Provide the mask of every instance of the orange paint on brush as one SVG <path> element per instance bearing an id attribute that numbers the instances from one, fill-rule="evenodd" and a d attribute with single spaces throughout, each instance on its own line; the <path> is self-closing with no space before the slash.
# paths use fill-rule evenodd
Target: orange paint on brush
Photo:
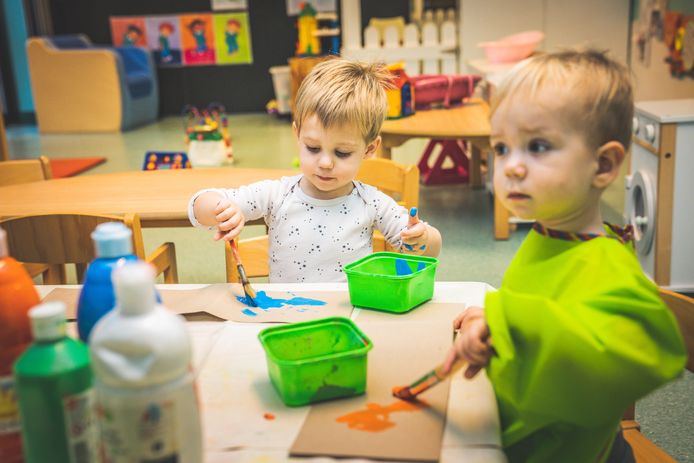
<path id="1" fill-rule="evenodd" d="M 372 403 L 367 404 L 366 410 L 361 410 L 344 415 L 336 419 L 337 422 L 346 423 L 350 429 L 369 432 L 381 432 L 395 426 L 394 422 L 390 420 L 390 414 L 398 412 L 411 412 L 430 407 L 424 402 L 413 403 L 409 402 L 398 401 L 386 406 L 382 406 L 378 404 Z"/>
<path id="2" fill-rule="evenodd" d="M 270 421 L 275 420 L 276 416 L 271 413 L 265 413 L 263 416 L 265 419 Z"/>

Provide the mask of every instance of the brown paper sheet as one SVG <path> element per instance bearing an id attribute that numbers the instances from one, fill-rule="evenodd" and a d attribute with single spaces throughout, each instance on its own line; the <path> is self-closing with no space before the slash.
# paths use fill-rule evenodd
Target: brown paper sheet
<path id="1" fill-rule="evenodd" d="M 185 290 L 163 289 L 159 291 L 163 304 L 171 310 L 182 315 L 190 321 L 200 321 L 230 320 L 238 322 L 287 323 L 310 320 L 332 316 L 350 317 L 352 309 L 348 293 L 343 291 L 331 292 L 292 292 L 270 291 L 267 295 L 279 299 L 290 299 L 297 297 L 326 301 L 326 305 L 286 305 L 281 307 L 264 309 L 248 307 L 236 299 L 236 295 L 243 295 L 240 285 L 222 284 L 213 284 L 202 288 Z M 67 305 L 67 319 L 75 321 L 80 288 L 54 288 L 42 301 L 62 301 Z"/>
<path id="2" fill-rule="evenodd" d="M 415 323 L 399 323 L 395 326 L 387 322 L 358 323 L 360 327 L 373 342 L 374 348 L 369 352 L 368 363 L 367 392 L 364 396 L 327 402 L 313 405 L 306 420 L 290 450 L 292 456 L 362 457 L 389 460 L 424 461 L 438 461 L 440 456 L 446 413 L 450 381 L 440 384 L 419 396 L 430 406 L 422 409 L 404 410 L 412 405 L 392 397 L 392 387 L 409 384 L 428 372 L 442 361 L 452 341 L 452 329 L 450 320 L 442 320 L 422 321 Z M 355 425 L 360 421 L 364 426 L 364 420 L 356 420 L 355 411 L 373 415 L 366 427 L 373 429 L 385 425 L 386 429 L 376 432 L 351 429 L 346 422 L 339 422 L 338 419 L 350 421 Z"/>
<path id="3" fill-rule="evenodd" d="M 399 314 L 360 308 L 360 313 L 356 316 L 355 321 L 360 324 L 364 323 L 383 322 L 404 322 L 415 323 L 423 321 L 447 321 L 451 327 L 453 321 L 465 308 L 465 304 L 459 303 L 442 303 L 430 301 L 406 313 Z"/>
<path id="4" fill-rule="evenodd" d="M 77 307 L 79 296 L 81 289 L 79 288 L 55 288 L 47 294 L 42 300 L 42 302 L 63 302 L 66 306 L 66 317 L 68 321 L 72 321 L 76 320 Z"/>
<path id="5" fill-rule="evenodd" d="M 181 314 L 203 311 L 220 318 L 237 322 L 288 323 L 311 320 L 333 316 L 339 316 L 350 317 L 353 308 L 350 302 L 348 293 L 343 291 L 331 291 L 295 292 L 273 291 L 267 292 L 268 296 L 278 299 L 290 299 L 297 297 L 326 301 L 326 305 L 287 305 L 265 309 L 249 307 L 237 300 L 236 295 L 243 295 L 240 285 L 228 284 L 213 284 L 186 295 L 180 296 L 167 293 L 182 292 L 173 290 L 162 295 L 164 305 Z"/>

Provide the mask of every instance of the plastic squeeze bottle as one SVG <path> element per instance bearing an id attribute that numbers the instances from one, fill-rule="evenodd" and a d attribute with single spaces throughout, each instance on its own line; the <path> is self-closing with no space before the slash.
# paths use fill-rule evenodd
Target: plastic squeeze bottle
<path id="1" fill-rule="evenodd" d="M 91 235 L 95 248 L 96 259 L 92 261 L 87 270 L 84 283 L 79 299 L 77 313 L 77 325 L 80 339 L 85 342 L 89 342 L 89 336 L 96 322 L 115 307 L 115 297 L 112 282 L 112 271 L 126 262 L 139 260 L 132 252 L 132 232 L 125 224 L 117 222 L 100 223 Z"/>
<path id="2" fill-rule="evenodd" d="M 90 348 L 95 375 L 95 387 L 97 395 L 97 414 L 101 430 L 104 454 L 107 461 L 115 463 L 153 461 L 185 463 L 198 463 L 203 461 L 201 428 L 198 404 L 191 366 L 191 343 L 183 319 L 156 302 L 153 269 L 148 263 L 126 263 L 113 272 L 117 303 L 115 309 L 106 315 L 97 323 L 91 336 Z"/>
<path id="3" fill-rule="evenodd" d="M 5 231 L 0 227 L 0 463 L 18 463 L 23 461 L 21 442 L 21 430 L 12 367 L 17 358 L 31 343 L 32 338 L 28 314 L 30 308 L 38 304 L 40 300 L 31 278 L 20 263 L 8 255 L 7 236 Z"/>
<path id="4" fill-rule="evenodd" d="M 65 305 L 61 302 L 51 302 L 38 305 L 29 311 L 34 342 L 19 358 L 15 364 L 14 371 L 21 422 L 25 462 L 30 463 L 68 463 L 99 462 L 98 433 L 94 412 L 94 391 L 92 385 L 93 380 L 88 350 L 84 344 L 66 336 Z"/>

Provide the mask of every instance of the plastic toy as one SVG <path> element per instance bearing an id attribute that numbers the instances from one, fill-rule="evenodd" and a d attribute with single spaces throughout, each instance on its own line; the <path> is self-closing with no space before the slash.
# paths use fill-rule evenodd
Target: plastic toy
<path id="1" fill-rule="evenodd" d="M 397 119 L 411 115 L 415 113 L 414 100 L 414 91 L 409 77 L 405 72 L 403 63 L 397 63 L 388 66 L 388 68 L 393 75 L 393 81 L 392 79 L 393 88 L 386 90 L 388 105 L 387 119 Z"/>
<path id="2" fill-rule="evenodd" d="M 318 28 L 318 22 L 316 17 L 317 13 L 310 3 L 304 2 L 301 7 L 301 11 L 298 16 L 297 22 L 298 34 L 298 38 L 296 52 L 296 56 L 313 56 L 321 54 L 320 40 L 313 34 Z"/>
<path id="3" fill-rule="evenodd" d="M 233 163 L 233 152 L 228 127 L 228 121 L 224 105 L 217 103 L 212 103 L 205 108 L 201 110 L 194 106 L 190 105 L 185 106 L 182 111 L 184 120 L 185 140 L 188 145 L 188 156 L 193 166 L 218 166 L 226 162 Z"/>
<path id="4" fill-rule="evenodd" d="M 145 155 L 142 170 L 148 171 L 151 170 L 169 170 L 191 168 L 192 166 L 186 153 L 182 152 L 166 152 L 148 151 Z"/>

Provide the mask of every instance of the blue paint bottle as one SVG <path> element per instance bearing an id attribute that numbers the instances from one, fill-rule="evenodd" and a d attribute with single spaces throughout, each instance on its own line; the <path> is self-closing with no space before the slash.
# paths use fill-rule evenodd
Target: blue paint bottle
<path id="1" fill-rule="evenodd" d="M 87 343 L 93 327 L 99 319 L 115 307 L 115 295 L 111 277 L 114 269 L 123 265 L 127 262 L 137 261 L 139 259 L 132 253 L 132 232 L 124 223 L 114 222 L 99 224 L 91 235 L 95 247 L 96 259 L 92 261 L 87 270 L 84 283 L 79 299 L 77 313 L 77 325 L 80 339 Z"/>

